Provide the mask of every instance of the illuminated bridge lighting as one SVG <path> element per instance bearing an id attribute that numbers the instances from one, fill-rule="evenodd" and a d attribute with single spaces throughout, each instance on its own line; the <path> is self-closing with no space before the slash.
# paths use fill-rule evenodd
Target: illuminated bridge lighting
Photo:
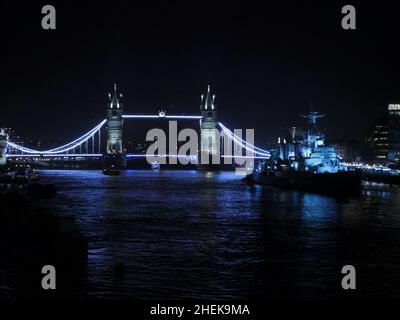
<path id="1" fill-rule="evenodd" d="M 230 158 L 247 159 L 269 159 L 269 157 L 265 156 L 249 156 L 235 155 L 231 156 L 233 155 L 223 155 L 220 157 L 225 158 Z"/>
<path id="2" fill-rule="evenodd" d="M 270 152 L 266 150 L 260 148 L 247 142 L 238 136 L 236 135 L 230 130 L 226 127 L 220 122 L 218 122 L 218 124 L 223 130 L 224 131 L 228 133 L 228 135 L 236 137 L 239 141 L 240 140 L 247 145 L 254 148 L 254 150 L 256 150 L 260 152 L 265 154 L 266 156 L 270 156 Z"/>
<path id="3" fill-rule="evenodd" d="M 102 126 L 106 123 L 106 119 L 104 119 L 101 123 L 91 130 L 77 139 L 65 145 L 46 151 L 47 152 L 53 152 L 61 150 L 64 148 L 68 148 L 69 146 L 74 145 L 72 148 L 68 149 L 69 150 L 73 148 L 78 146 L 93 136 L 97 131 L 101 129 Z"/>
<path id="4" fill-rule="evenodd" d="M 153 155 L 139 154 L 128 154 L 125 156 L 129 158 L 138 157 L 145 157 L 149 156 L 150 157 L 158 157 L 162 158 L 167 157 L 178 158 L 182 158 L 197 159 L 197 156 L 185 155 L 175 155 L 163 154 L 159 155 L 157 154 Z"/>
<path id="5" fill-rule="evenodd" d="M 53 149 L 40 151 L 41 150 L 36 150 L 24 147 L 14 143 L 10 141 L 7 142 L 9 146 L 18 150 L 25 153 L 32 154 L 47 154 L 45 155 L 54 154 L 61 154 L 73 149 L 77 147 L 88 140 L 93 137 L 96 132 L 101 129 L 101 128 L 106 122 L 105 118 L 103 121 L 91 130 L 83 135 L 77 139 L 69 143 L 59 147 Z"/>
<path id="6" fill-rule="evenodd" d="M 269 158 L 270 157 L 270 153 L 266 150 L 257 147 L 247 142 L 235 134 L 227 128 L 220 122 L 218 122 L 218 124 L 222 129 L 225 133 L 227 133 L 230 138 L 242 147 L 251 152 L 259 156 L 267 157 Z"/>
<path id="7" fill-rule="evenodd" d="M 42 153 L 39 153 L 35 154 L 11 154 L 7 155 L 7 158 L 42 158 L 40 157 L 47 158 L 51 158 L 49 157 L 56 158 L 61 158 L 90 157 L 102 157 L 102 154 L 50 154 Z"/>
<path id="8" fill-rule="evenodd" d="M 189 116 L 183 115 L 165 115 L 165 116 L 157 114 L 158 115 L 123 115 L 122 117 L 126 119 L 138 118 L 139 119 L 157 119 L 161 118 L 174 119 L 200 119 L 203 117 L 201 116 L 193 116 L 187 115 Z"/>
<path id="9" fill-rule="evenodd" d="M 89 131 L 78 138 L 64 145 L 48 150 L 36 150 L 19 145 L 11 141 L 7 142 L 10 147 L 23 153 L 21 154 L 10 154 L 7 156 L 12 158 L 25 157 L 76 157 L 80 156 L 85 157 L 96 157 L 103 156 L 100 154 L 91 154 L 87 153 L 83 154 L 71 154 L 67 152 L 81 146 L 90 139 L 94 139 L 95 134 L 99 133 L 102 127 L 106 124 L 107 120 L 105 119 Z M 244 156 L 240 155 L 230 156 L 221 156 L 223 157 L 242 158 L 267 159 L 271 156 L 268 151 L 255 146 L 247 142 L 235 134 L 220 122 L 218 122 L 218 126 L 237 144 L 251 152 L 251 155 Z M 123 115 L 123 118 L 128 119 L 136 118 L 141 119 L 151 118 L 154 119 L 158 118 L 179 119 L 194 119 L 198 120 L 202 118 L 202 116 L 179 115 L 166 115 L 161 113 L 157 115 Z M 157 157 L 179 157 L 193 158 L 193 156 L 183 155 L 154 155 Z M 146 157 L 146 154 L 128 154 L 127 157 Z"/>

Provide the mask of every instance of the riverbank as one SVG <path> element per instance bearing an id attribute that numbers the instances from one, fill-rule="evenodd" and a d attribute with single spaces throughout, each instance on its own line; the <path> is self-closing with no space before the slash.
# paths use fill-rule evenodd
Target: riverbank
<path id="1" fill-rule="evenodd" d="M 0 262 L 0 298 L 5 299 L 46 299 L 75 298 L 80 290 L 87 260 L 87 240 L 78 232 L 74 217 L 63 217 L 55 214 L 48 209 L 44 210 L 35 204 L 42 199 L 50 198 L 51 193 L 45 191 L 50 189 L 37 184 L 26 188 L 10 188 L 0 193 L 0 248 L 2 255 Z M 43 265 L 53 265 L 56 270 L 56 290 L 44 290 L 41 286 L 41 281 L 44 276 L 41 272 Z"/>

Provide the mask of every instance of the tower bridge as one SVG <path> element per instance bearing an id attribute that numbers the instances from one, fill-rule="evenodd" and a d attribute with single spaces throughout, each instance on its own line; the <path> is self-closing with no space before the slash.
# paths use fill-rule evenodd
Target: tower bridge
<path id="1" fill-rule="evenodd" d="M 201 96 L 200 115 L 169 115 L 164 111 L 160 111 L 156 114 L 124 114 L 123 96 L 118 92 L 116 84 L 114 84 L 113 93 L 108 93 L 109 100 L 107 104 L 106 114 L 106 118 L 101 121 L 87 132 L 76 139 L 60 146 L 46 150 L 38 150 L 23 146 L 9 139 L 2 139 L 8 142 L 1 147 L 0 152 L 3 158 L 18 159 L 33 159 L 74 160 L 78 161 L 84 159 L 105 159 L 115 157 L 133 158 L 146 156 L 142 154 L 124 154 L 123 129 L 126 121 L 132 119 L 165 119 L 181 121 L 184 120 L 195 120 L 199 121 L 200 129 L 200 146 L 198 154 L 202 156 L 215 157 L 220 156 L 220 143 L 219 139 L 230 139 L 236 147 L 241 149 L 241 152 L 235 156 L 224 155 L 221 157 L 264 159 L 269 158 L 270 154 L 268 151 L 251 144 L 240 137 L 230 130 L 217 119 L 217 106 L 215 102 L 216 95 L 212 94 L 210 86 L 208 86 L 206 94 Z M 175 153 L 159 154 L 158 157 L 181 157 Z M 101 139 L 102 135 L 102 129 L 106 131 L 106 140 L 103 148 Z M 250 157 L 248 154 L 242 155 L 243 150 L 250 152 Z M 217 133 L 221 131 L 221 136 Z"/>

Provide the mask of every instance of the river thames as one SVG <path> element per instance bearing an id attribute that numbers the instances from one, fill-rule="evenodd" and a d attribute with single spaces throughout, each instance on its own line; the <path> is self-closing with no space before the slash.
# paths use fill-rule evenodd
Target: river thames
<path id="1" fill-rule="evenodd" d="M 87 299 L 101 298 L 112 299 L 180 299 L 185 298 L 208 299 L 345 299 L 398 297 L 400 293 L 400 189 L 368 184 L 360 199 L 336 199 L 332 197 L 265 187 L 245 185 L 234 172 L 209 173 L 194 171 L 124 171 L 121 176 L 104 176 L 100 171 L 40 170 L 41 182 L 57 184 L 59 196 L 42 204 L 59 214 L 75 217 L 80 230 L 89 240 L 89 259 L 81 297 Z M 352 264 L 357 270 L 357 289 L 344 291 L 341 286 L 342 266 Z M 124 272 L 116 272 L 119 265 Z"/>

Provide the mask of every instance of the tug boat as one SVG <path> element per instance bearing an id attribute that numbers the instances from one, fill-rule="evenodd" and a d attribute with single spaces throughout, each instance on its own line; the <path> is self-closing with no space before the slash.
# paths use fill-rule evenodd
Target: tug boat
<path id="1" fill-rule="evenodd" d="M 113 164 L 111 164 L 103 169 L 103 173 L 104 175 L 108 175 L 113 176 L 120 175 L 121 171 L 118 167 Z"/>
<path id="2" fill-rule="evenodd" d="M 255 171 L 244 178 L 244 182 L 250 184 L 257 184 L 316 193 L 335 195 L 360 195 L 362 188 L 362 176 L 361 172 L 356 170 L 350 171 L 345 167 L 341 165 L 341 160 L 340 156 L 336 154 L 334 148 L 325 146 L 324 135 L 316 129 L 316 120 L 324 116 L 316 112 L 310 112 L 308 115 L 302 116 L 309 119 L 310 127 L 306 136 L 297 138 L 295 132 L 292 132 L 291 136 L 284 139 L 279 139 L 277 150 L 274 150 L 273 154 L 270 159 L 260 162 Z"/>

